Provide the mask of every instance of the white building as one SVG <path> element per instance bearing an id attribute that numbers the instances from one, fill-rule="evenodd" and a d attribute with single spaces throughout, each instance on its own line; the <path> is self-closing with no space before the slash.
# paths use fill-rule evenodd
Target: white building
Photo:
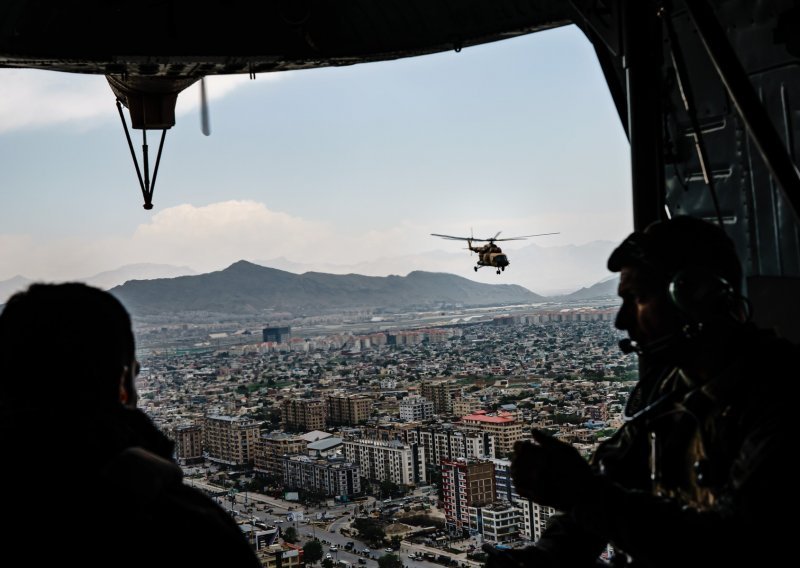
<path id="1" fill-rule="evenodd" d="M 423 397 L 416 395 L 405 397 L 399 404 L 399 411 L 400 419 L 405 422 L 416 422 L 426 420 L 434 416 L 434 407 L 433 402 Z"/>
<path id="2" fill-rule="evenodd" d="M 358 465 L 362 476 L 374 481 L 389 481 L 398 485 L 411 485 L 424 482 L 426 478 L 425 469 L 424 448 L 417 444 L 404 444 L 396 440 L 387 441 L 362 439 L 344 442 L 345 459 Z"/>
<path id="3" fill-rule="evenodd" d="M 520 530 L 522 518 L 521 510 L 512 505 L 503 501 L 482 507 L 469 507 L 468 512 L 470 520 L 470 530 L 479 532 L 488 543 L 503 543 L 517 540 Z"/>
<path id="4" fill-rule="evenodd" d="M 527 538 L 535 542 L 542 536 L 543 531 L 547 528 L 550 517 L 557 512 L 554 508 L 539 505 L 529 500 L 522 498 L 517 498 L 514 502 L 522 513 L 522 521 L 520 527 L 521 534 Z"/>

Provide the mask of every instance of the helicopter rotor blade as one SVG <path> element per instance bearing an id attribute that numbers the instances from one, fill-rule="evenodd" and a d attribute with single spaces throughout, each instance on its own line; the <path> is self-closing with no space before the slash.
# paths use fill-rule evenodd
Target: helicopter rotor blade
<path id="1" fill-rule="evenodd" d="M 554 232 L 552 233 L 548 233 L 529 235 L 499 239 L 495 239 L 493 240 L 500 241 L 523 240 L 528 238 L 541 236 L 552 235 L 561 234 L 558 232 Z"/>
<path id="2" fill-rule="evenodd" d="M 436 236 L 441 238 L 453 240 L 472 241 L 481 241 L 484 239 L 474 239 L 470 237 L 461 237 L 448 235 L 438 234 L 433 234 L 432 232 L 431 236 Z"/>

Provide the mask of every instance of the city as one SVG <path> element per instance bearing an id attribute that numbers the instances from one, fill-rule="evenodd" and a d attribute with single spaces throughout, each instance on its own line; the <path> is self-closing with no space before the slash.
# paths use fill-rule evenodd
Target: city
<path id="1" fill-rule="evenodd" d="M 138 384 L 141 408 L 176 442 L 176 454 L 190 483 L 212 495 L 240 524 L 265 566 L 290 566 L 305 562 L 392 566 L 392 562 L 416 566 L 482 564 L 481 543 L 513 547 L 528 545 L 542 534 L 553 511 L 518 496 L 508 470 L 515 441 L 528 439 L 531 427 L 540 428 L 576 446 L 586 457 L 621 424 L 622 409 L 637 375 L 636 360 L 618 350 L 621 334 L 613 326 L 616 309 L 611 305 L 504 306 L 466 315 L 460 310 L 376 317 L 371 313 L 313 319 L 316 332 L 324 324 L 328 333 L 310 336 L 299 321 L 255 329 L 226 330 L 222 325 L 138 326 L 146 342 Z"/>

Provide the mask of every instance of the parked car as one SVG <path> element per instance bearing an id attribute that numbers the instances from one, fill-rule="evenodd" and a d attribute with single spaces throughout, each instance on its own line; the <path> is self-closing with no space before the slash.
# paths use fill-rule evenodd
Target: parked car
<path id="1" fill-rule="evenodd" d="M 358 560 L 358 564 L 365 565 L 367 564 L 366 559 L 362 558 L 359 558 Z"/>

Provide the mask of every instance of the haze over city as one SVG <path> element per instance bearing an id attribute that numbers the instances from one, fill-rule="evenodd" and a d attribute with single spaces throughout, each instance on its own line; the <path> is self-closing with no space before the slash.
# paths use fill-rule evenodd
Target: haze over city
<path id="1" fill-rule="evenodd" d="M 154 195 L 155 210 L 146 213 L 111 92 L 104 78 L 37 71 L 0 70 L 0 184 L 4 189 L 4 206 L 0 212 L 0 281 L 20 275 L 35 279 L 57 280 L 84 277 L 128 264 L 146 262 L 188 267 L 195 272 L 218 270 L 240 259 L 292 270 L 355 271 L 371 274 L 405 274 L 416 269 L 446 271 L 479 281 L 520 284 L 540 293 L 586 286 L 603 276 L 606 250 L 631 230 L 628 144 L 590 44 L 574 27 L 566 27 L 502 42 L 418 58 L 337 68 L 258 76 L 210 77 L 209 84 L 212 136 L 200 134 L 196 86 L 179 96 L 177 125 L 168 133 Z M 437 240 L 428 233 L 469 235 L 472 230 L 477 237 L 555 232 L 561 234 L 505 244 L 512 266 L 499 278 L 490 270 L 473 273 L 473 260 L 459 243 Z M 582 280 L 576 274 L 562 275 L 550 265 L 533 266 L 535 260 L 596 241 L 604 241 Z"/>

